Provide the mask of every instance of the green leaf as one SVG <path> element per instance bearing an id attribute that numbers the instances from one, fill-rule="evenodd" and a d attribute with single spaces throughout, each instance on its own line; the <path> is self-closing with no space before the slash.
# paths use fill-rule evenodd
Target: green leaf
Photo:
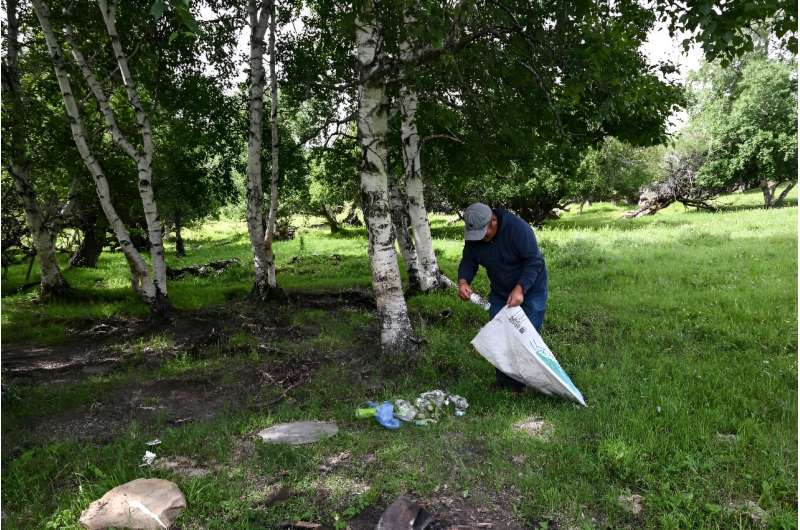
<path id="1" fill-rule="evenodd" d="M 151 6 L 150 11 L 150 15 L 158 21 L 163 15 L 165 8 L 165 0 L 154 0 Z"/>
<path id="2" fill-rule="evenodd" d="M 178 36 L 180 34 L 176 31 L 173 31 L 169 36 L 168 42 L 171 44 Z"/>
<path id="3" fill-rule="evenodd" d="M 199 32 L 199 25 L 192 15 L 188 9 L 183 6 L 179 6 L 176 10 L 178 16 L 183 24 L 189 32 L 195 33 Z"/>

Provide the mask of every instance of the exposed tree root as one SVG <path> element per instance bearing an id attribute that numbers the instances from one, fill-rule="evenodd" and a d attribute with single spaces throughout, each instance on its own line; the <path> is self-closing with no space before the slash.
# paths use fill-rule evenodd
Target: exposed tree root
<path id="1" fill-rule="evenodd" d="M 279 287 L 272 287 L 268 285 L 259 285 L 257 282 L 253 287 L 249 295 L 249 300 L 255 303 L 263 304 L 274 303 L 282 305 L 288 303 L 288 297 L 285 291 Z"/>

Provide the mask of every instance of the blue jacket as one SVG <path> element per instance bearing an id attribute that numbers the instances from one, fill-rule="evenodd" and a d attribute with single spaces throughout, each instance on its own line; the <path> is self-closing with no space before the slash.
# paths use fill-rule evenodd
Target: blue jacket
<path id="1" fill-rule="evenodd" d="M 480 265 L 485 268 L 491 283 L 490 302 L 502 300 L 503 304 L 514 287 L 518 284 L 522 285 L 526 305 L 533 302 L 538 310 L 544 310 L 547 296 L 547 272 L 544 259 L 539 249 L 532 229 L 525 221 L 508 211 L 498 208 L 493 210 L 498 220 L 497 232 L 490 242 L 476 241 L 466 241 L 457 277 L 471 283 Z"/>

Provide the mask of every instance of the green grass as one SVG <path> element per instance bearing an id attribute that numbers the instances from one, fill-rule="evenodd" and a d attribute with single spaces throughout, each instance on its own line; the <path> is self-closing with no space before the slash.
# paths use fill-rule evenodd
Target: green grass
<path id="1" fill-rule="evenodd" d="M 759 193 L 722 197 L 730 207 L 721 213 L 703 213 L 674 206 L 651 218 L 620 219 L 623 208 L 598 203 L 580 213 L 575 209 L 536 232 L 550 273 L 550 297 L 543 336 L 588 401 L 588 409 L 533 393 L 518 397 L 488 390 L 494 371 L 468 344 L 487 317 L 484 312 L 449 293 L 413 297 L 408 301 L 415 327 L 426 343 L 416 362 L 386 364 L 384 377 L 374 370 L 362 379 L 352 375 L 373 362 L 375 318 L 364 310 L 338 312 L 332 319 L 326 310 L 294 308 L 288 322 L 306 333 L 277 343 L 289 360 L 327 355 L 338 360 L 322 364 L 312 380 L 274 407 L 235 408 L 211 421 L 178 426 L 160 425 L 158 454 L 178 454 L 221 465 L 222 472 L 191 480 L 137 466 L 151 433 L 136 425 L 103 445 L 66 441 L 33 443 L 12 457 L 3 454 L 2 493 L 4 524 L 11 528 L 76 528 L 80 511 L 111 487 L 143 475 L 174 479 L 186 494 L 189 507 L 178 521 L 183 528 L 266 528 L 291 519 L 339 525 L 371 506 L 380 511 L 398 494 L 410 494 L 424 501 L 446 496 L 466 505 L 493 506 L 498 492 L 508 500 L 502 507 L 528 523 L 553 521 L 561 528 L 757 528 L 739 506 L 751 500 L 767 511 L 769 528 L 797 528 L 797 209 L 759 210 Z M 104 255 L 99 270 L 68 270 L 66 276 L 87 298 L 79 303 L 36 304 L 33 294 L 3 297 L 3 342 L 62 342 L 67 328 L 91 318 L 141 316 L 144 311 L 130 294 L 121 255 Z M 17 436 L 28 418 L 69 410 L 116 386 L 180 374 L 205 373 L 272 362 L 244 331 L 228 337 L 233 353 L 220 352 L 202 360 L 183 356 L 154 369 L 132 365 L 122 372 L 64 385 L 15 386 L 3 395 L 3 435 Z M 335 291 L 369 287 L 370 275 L 363 229 L 335 237 L 320 229 L 302 228 L 294 240 L 276 244 L 280 283 L 290 291 Z M 249 291 L 252 269 L 244 222 L 217 222 L 187 234 L 189 257 L 169 260 L 172 267 L 238 256 L 243 265 L 216 277 L 171 282 L 170 295 L 178 309 L 193 309 L 224 303 Z M 466 396 L 471 404 L 466 417 L 448 419 L 436 426 L 386 431 L 370 420 L 355 420 L 353 410 L 365 399 L 409 398 L 436 387 Z M 241 448 L 250 433 L 274 423 L 302 419 L 336 419 L 341 429 L 336 437 L 312 446 L 290 448 L 258 444 L 244 455 Z M 461 254 L 460 225 L 436 216 L 432 224 L 442 268 L 453 278 Z M 550 442 L 528 438 L 511 427 L 529 416 L 542 416 L 555 426 Z M 256 505 L 268 485 L 280 482 L 296 492 L 288 501 L 265 509 Z M 643 513 L 637 517 L 622 510 L 616 498 L 633 493 L 643 496 Z M 22 265 L 11 268 L 2 288 L 8 294 L 24 280 Z M 322 474 L 319 469 L 326 459 L 346 451 L 352 455 L 340 466 Z M 489 285 L 482 272 L 473 287 L 486 294 Z M 734 442 L 720 441 L 717 434 L 736 434 Z M 453 310 L 449 319 L 439 317 L 444 308 Z M 130 343 L 133 354 L 145 344 Z"/>

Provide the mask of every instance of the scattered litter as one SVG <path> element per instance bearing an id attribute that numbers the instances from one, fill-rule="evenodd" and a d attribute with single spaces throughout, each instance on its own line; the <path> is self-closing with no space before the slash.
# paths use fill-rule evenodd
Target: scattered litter
<path id="1" fill-rule="evenodd" d="M 160 439 L 156 438 L 156 439 L 146 442 L 146 445 L 149 446 L 156 446 L 161 444 L 162 443 Z"/>
<path id="2" fill-rule="evenodd" d="M 490 308 L 490 304 L 474 292 L 470 296 L 469 301 L 479 306 L 488 311 Z"/>
<path id="3" fill-rule="evenodd" d="M 458 395 L 452 394 L 448 394 L 441 390 L 432 390 L 421 394 L 416 400 L 414 404 L 418 411 L 416 417 L 418 421 L 433 420 L 434 423 L 447 414 L 449 405 L 452 405 L 454 415 L 459 417 L 464 415 L 469 405 L 466 399 Z"/>
<path id="4" fill-rule="evenodd" d="M 409 422 L 413 420 L 417 414 L 417 410 L 411 403 L 407 401 L 402 399 L 395 400 L 395 405 L 396 409 L 395 416 L 401 420 L 407 422 Z"/>
<path id="5" fill-rule="evenodd" d="M 447 415 L 452 407 L 452 414 L 458 417 L 464 416 L 469 405 L 467 399 L 461 396 L 447 393 L 439 389 L 421 393 L 415 400 L 413 404 L 405 399 L 398 399 L 393 403 L 386 401 L 379 405 L 370 401 L 366 402 L 362 407 L 356 409 L 355 414 L 357 418 L 366 418 L 375 417 L 376 421 L 388 429 L 398 429 L 403 424 L 400 422 L 412 422 L 418 426 L 424 426 L 438 422 L 440 418 Z"/>
<path id="6" fill-rule="evenodd" d="M 140 467 L 151 466 L 155 460 L 156 458 L 156 454 L 152 452 L 148 451 L 147 450 L 142 458 L 142 464 L 140 464 Z"/>
<path id="7" fill-rule="evenodd" d="M 378 423 L 388 429 L 399 429 L 401 425 L 400 421 L 395 417 L 393 404 L 387 401 L 380 404 L 375 403 L 370 401 L 365 403 L 366 407 L 356 409 L 356 416 L 361 419 L 365 418 L 374 417 Z"/>
<path id="8" fill-rule="evenodd" d="M 399 429 L 401 426 L 401 422 L 394 417 L 393 404 L 389 402 L 385 402 L 376 407 L 376 411 L 375 418 L 381 425 L 388 429 Z"/>
<path id="9" fill-rule="evenodd" d="M 449 399 L 450 399 L 453 404 L 455 409 L 454 412 L 455 416 L 460 417 L 466 415 L 466 410 L 469 406 L 468 401 L 463 397 L 456 395 L 451 395 Z"/>
<path id="10" fill-rule="evenodd" d="M 637 494 L 633 494 L 629 495 L 620 495 L 618 498 L 618 503 L 622 509 L 634 515 L 639 515 L 642 511 L 642 496 Z"/>

